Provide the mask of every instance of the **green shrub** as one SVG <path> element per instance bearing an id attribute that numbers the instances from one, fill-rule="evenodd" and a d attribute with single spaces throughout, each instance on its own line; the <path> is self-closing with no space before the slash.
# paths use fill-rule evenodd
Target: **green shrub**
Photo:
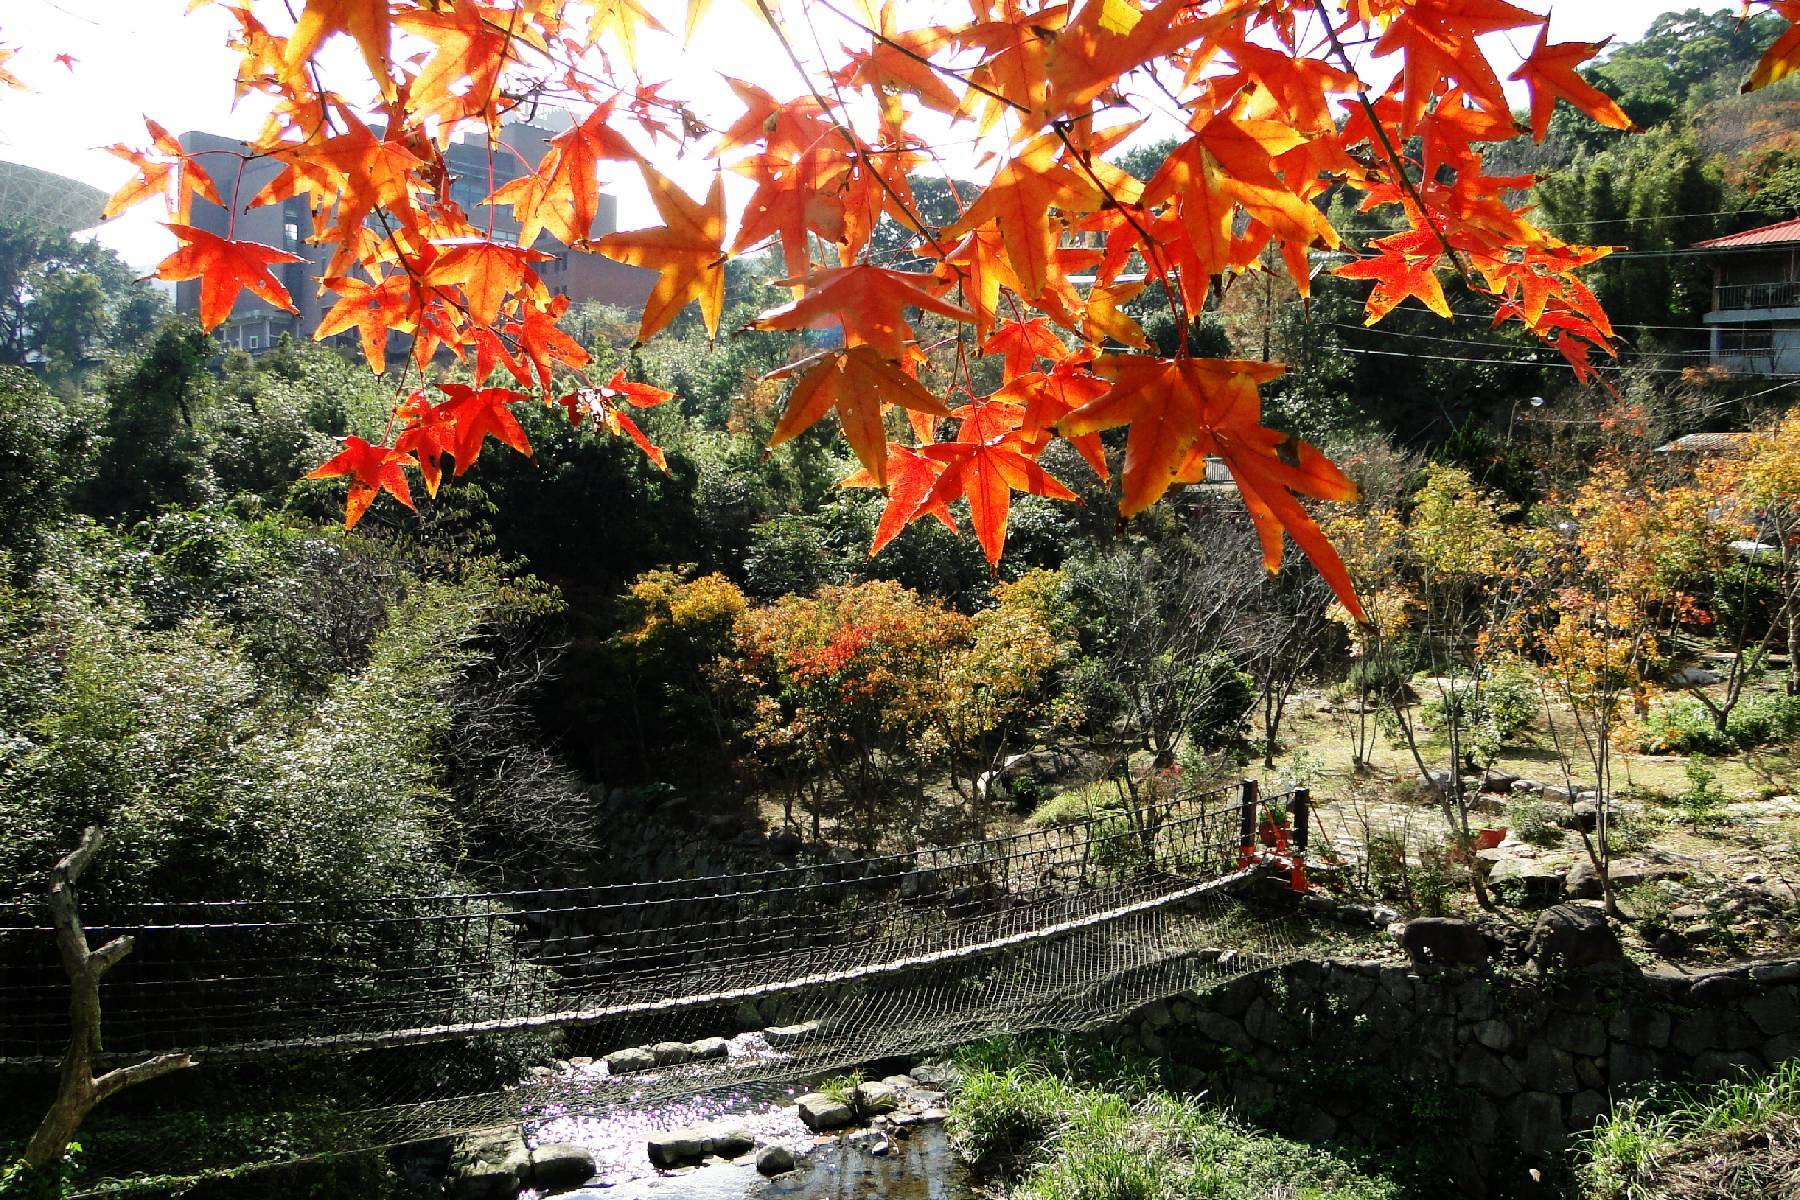
<path id="1" fill-rule="evenodd" d="M 1684 766 L 1689 787 L 1675 798 L 1684 819 L 1695 829 L 1717 825 L 1722 819 L 1722 809 L 1726 800 L 1724 794 L 1717 784 L 1717 773 L 1705 757 L 1696 755 Z"/>
<path id="2" fill-rule="evenodd" d="M 1561 845 L 1564 839 L 1564 831 L 1559 822 L 1560 813 L 1555 805 L 1526 798 L 1513 800 L 1507 807 L 1506 816 L 1509 831 L 1518 839 L 1534 845 L 1547 848 Z"/>
<path id="3" fill-rule="evenodd" d="M 1732 709 L 1723 732 L 1717 728 L 1712 713 L 1697 700 L 1687 696 L 1659 706 L 1645 721 L 1635 748 L 1644 753 L 1666 753 L 1727 755 L 1736 751 L 1800 738 L 1800 697 L 1775 694 L 1748 696 Z"/>

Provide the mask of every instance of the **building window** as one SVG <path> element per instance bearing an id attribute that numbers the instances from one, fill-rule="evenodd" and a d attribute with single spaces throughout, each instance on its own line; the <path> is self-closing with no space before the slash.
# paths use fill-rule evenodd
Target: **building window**
<path id="1" fill-rule="evenodd" d="M 260 344 L 260 336 L 252 334 L 247 337 L 247 348 L 251 350 L 259 349 Z"/>
<path id="2" fill-rule="evenodd" d="M 1774 326 L 1767 324 L 1744 324 L 1740 325 L 1720 325 L 1719 330 L 1719 349 L 1721 354 L 1730 356 L 1753 355 L 1768 355 L 1772 353 L 1774 344 Z"/>

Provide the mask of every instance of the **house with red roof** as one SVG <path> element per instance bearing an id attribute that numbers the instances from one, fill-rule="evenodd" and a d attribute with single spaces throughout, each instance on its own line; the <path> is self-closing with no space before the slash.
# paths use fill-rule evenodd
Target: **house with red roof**
<path id="1" fill-rule="evenodd" d="M 1800 217 L 1696 243 L 1694 248 L 1714 252 L 1713 308 L 1703 318 L 1711 333 L 1711 362 L 1733 372 L 1778 375 L 1800 375 Z"/>

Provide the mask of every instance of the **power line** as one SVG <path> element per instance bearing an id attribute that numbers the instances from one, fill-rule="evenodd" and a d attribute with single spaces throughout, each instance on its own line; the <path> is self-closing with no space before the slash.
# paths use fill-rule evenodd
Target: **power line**
<path id="1" fill-rule="evenodd" d="M 1444 361 L 1481 365 L 1507 365 L 1545 370 L 1561 369 L 1569 365 L 1563 360 L 1534 361 L 1517 359 L 1482 358 L 1351 347 L 1341 347 L 1342 351 L 1349 354 L 1397 357 L 1419 360 Z M 1631 370 L 1641 372 L 1684 375 L 1697 368 L 1633 366 Z M 1722 377 L 1729 379 L 1761 379 L 1770 377 L 1770 373 L 1752 372 L 1721 372 Z M 1799 376 L 1794 382 L 1800 382 Z"/>

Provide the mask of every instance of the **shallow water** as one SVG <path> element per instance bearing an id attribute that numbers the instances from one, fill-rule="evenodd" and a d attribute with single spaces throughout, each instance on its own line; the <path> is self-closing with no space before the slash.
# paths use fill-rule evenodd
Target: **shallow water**
<path id="1" fill-rule="evenodd" d="M 815 1200 L 971 1200 L 979 1194 L 941 1123 L 885 1130 L 888 1153 L 873 1154 L 874 1130 L 854 1129 L 832 1135 L 815 1135 L 802 1124 L 791 1101 L 807 1088 L 764 1084 L 701 1094 L 681 1100 L 639 1107 L 598 1061 L 566 1069 L 560 1081 L 571 1100 L 607 1091 L 605 1106 L 572 1103 L 573 1112 L 543 1122 L 541 1108 L 532 1124 L 533 1144 L 572 1143 L 586 1147 L 595 1155 L 596 1176 L 580 1190 L 556 1194 L 563 1200 L 754 1200 L 764 1197 L 796 1197 Z M 646 1142 L 654 1134 L 700 1126 L 737 1127 L 748 1131 L 759 1147 L 779 1144 L 795 1152 L 799 1168 L 769 1180 L 755 1171 L 755 1151 L 730 1162 L 711 1158 L 703 1165 L 663 1173 L 650 1165 Z M 731 1058 L 770 1056 L 770 1051 L 758 1035 L 732 1038 Z M 541 1195 L 527 1190 L 521 1200 Z"/>
<path id="2" fill-rule="evenodd" d="M 752 1200 L 765 1197 L 795 1197 L 807 1200 L 970 1200 L 978 1195 L 961 1160 L 940 1124 L 915 1128 L 906 1140 L 895 1140 L 890 1154 L 879 1158 L 854 1142 L 855 1135 L 840 1135 L 815 1148 L 797 1170 L 766 1180 L 753 1167 L 754 1154 L 731 1163 L 720 1163 L 668 1174 L 655 1173 L 615 1187 L 585 1189 L 564 1196 L 563 1200 Z"/>

